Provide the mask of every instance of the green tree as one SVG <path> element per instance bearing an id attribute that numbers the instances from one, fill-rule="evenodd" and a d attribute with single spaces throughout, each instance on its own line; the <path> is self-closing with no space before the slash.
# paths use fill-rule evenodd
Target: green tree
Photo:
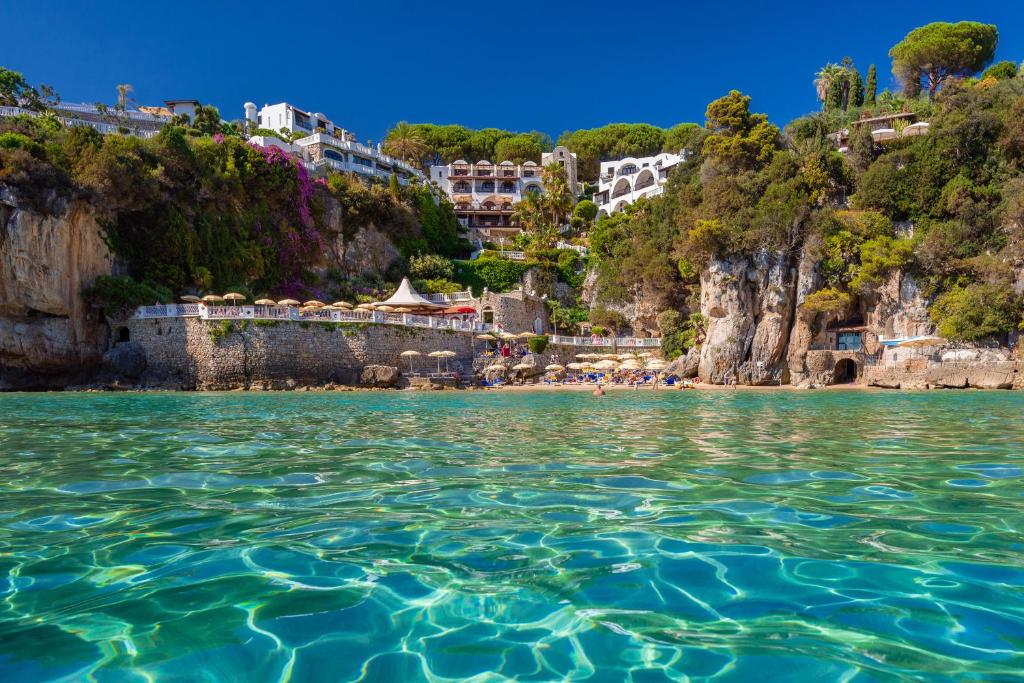
<path id="1" fill-rule="evenodd" d="M 871 64 L 867 72 L 865 96 L 864 100 L 867 105 L 874 105 L 876 101 L 877 87 L 877 70 L 875 65 Z"/>
<path id="2" fill-rule="evenodd" d="M 853 68 L 850 80 L 850 88 L 849 105 L 855 107 L 859 107 L 863 106 L 865 99 L 865 87 L 864 82 L 859 72 Z"/>
<path id="3" fill-rule="evenodd" d="M 30 85 L 21 73 L 0 67 L 0 106 L 19 107 L 34 111 L 44 111 L 51 102 L 59 102 L 61 98 L 48 86 L 42 84 L 38 90 Z"/>
<path id="4" fill-rule="evenodd" d="M 1019 324 L 1021 301 L 1011 288 L 1003 285 L 976 283 L 961 287 L 957 287 L 939 296 L 929 311 L 942 337 L 956 341 L 973 341 L 1007 333 Z"/>
<path id="5" fill-rule="evenodd" d="M 926 84 L 930 101 L 936 92 L 950 77 L 963 77 L 975 74 L 993 59 L 998 39 L 998 32 L 994 25 L 971 22 L 948 23 L 936 22 L 913 30 L 899 43 L 891 48 L 889 54 L 893 61 L 893 71 L 908 93 L 919 92 Z"/>
<path id="6" fill-rule="evenodd" d="M 982 80 L 989 78 L 997 80 L 1005 80 L 1015 78 L 1018 74 L 1018 65 L 1012 61 L 1004 60 L 988 67 L 982 74 Z"/>
<path id="7" fill-rule="evenodd" d="M 536 136 L 529 134 L 520 134 L 500 139 L 495 145 L 493 162 L 497 163 L 508 160 L 516 164 L 521 164 L 528 161 L 540 162 L 543 150 Z"/>

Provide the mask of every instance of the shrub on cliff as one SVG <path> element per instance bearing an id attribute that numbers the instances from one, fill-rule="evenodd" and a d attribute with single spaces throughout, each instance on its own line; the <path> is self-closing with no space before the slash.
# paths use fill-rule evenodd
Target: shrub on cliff
<path id="1" fill-rule="evenodd" d="M 100 275 L 83 294 L 87 301 L 102 308 L 105 314 L 115 318 L 127 316 L 139 306 L 173 302 L 172 292 L 161 285 L 150 283 L 140 283 L 127 276 L 110 276 Z"/>
<path id="2" fill-rule="evenodd" d="M 494 292 L 503 292 L 508 291 L 519 285 L 524 274 L 532 264 L 525 262 L 520 262 L 503 259 L 496 256 L 484 254 L 474 261 L 456 261 L 455 266 L 455 280 L 465 287 L 469 287 L 478 293 L 485 287 Z"/>
<path id="3" fill-rule="evenodd" d="M 1006 284 L 975 283 L 962 287 L 957 287 L 939 296 L 930 309 L 930 317 L 937 324 L 940 336 L 955 341 L 973 341 L 1007 333 L 1016 328 L 1021 321 L 1021 298 Z"/>

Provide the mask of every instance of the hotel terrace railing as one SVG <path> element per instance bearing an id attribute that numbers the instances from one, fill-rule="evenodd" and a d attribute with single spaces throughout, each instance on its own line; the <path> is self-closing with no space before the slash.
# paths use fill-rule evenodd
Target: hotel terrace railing
<path id="1" fill-rule="evenodd" d="M 89 126 L 104 134 L 127 134 L 145 138 L 150 138 L 158 134 L 158 130 L 137 130 L 130 127 L 130 126 L 57 116 L 58 120 L 64 125 L 69 127 L 76 126 Z M 26 115 L 34 117 L 39 116 L 38 112 L 17 107 L 0 106 L 0 117 L 11 117 L 21 115 Z"/>
<path id="2" fill-rule="evenodd" d="M 325 133 L 315 133 L 294 142 L 301 147 L 318 143 L 371 158 L 392 166 L 396 166 L 416 175 L 421 175 L 420 171 L 405 162 L 379 151 L 374 148 L 355 142 L 343 140 Z"/>
<path id="3" fill-rule="evenodd" d="M 321 310 L 303 311 L 296 307 L 266 306 L 207 306 L 203 304 L 163 304 L 139 307 L 134 314 L 135 319 L 153 319 L 191 317 L 210 320 L 270 320 L 304 322 L 371 323 L 478 333 L 500 331 L 499 327 L 491 324 L 428 316 L 370 311 Z M 549 335 L 549 344 L 581 347 L 638 348 L 660 348 L 660 339 L 655 338 L 603 337 L 575 337 L 559 335 Z M 466 294 L 462 292 L 443 296 L 454 296 Z"/>
<path id="4" fill-rule="evenodd" d="M 436 293 L 423 295 L 429 300 L 435 303 L 448 303 L 464 301 L 469 301 L 473 299 L 472 292 L 468 290 L 451 293 Z"/>

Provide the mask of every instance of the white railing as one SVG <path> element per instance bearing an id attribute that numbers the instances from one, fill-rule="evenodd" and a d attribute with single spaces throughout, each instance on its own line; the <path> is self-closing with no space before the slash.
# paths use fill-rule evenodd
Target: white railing
<path id="1" fill-rule="evenodd" d="M 583 246 L 573 244 L 562 241 L 558 241 L 556 245 L 557 249 L 570 249 L 575 251 L 580 254 L 585 256 L 589 253 L 587 248 Z"/>
<path id="2" fill-rule="evenodd" d="M 503 258 L 516 261 L 522 261 L 526 260 L 525 252 L 521 251 L 497 251 L 498 255 Z"/>
<path id="3" fill-rule="evenodd" d="M 618 348 L 659 348 L 662 341 L 658 338 L 608 337 L 585 337 L 554 335 L 549 335 L 549 343 L 559 345 L 595 347 Z"/>
<path id="4" fill-rule="evenodd" d="M 407 163 L 377 150 L 377 149 L 355 142 L 340 139 L 325 133 L 316 133 L 296 140 L 295 144 L 303 147 L 313 144 L 321 144 L 369 157 L 375 160 L 379 160 L 392 166 L 397 166 L 408 172 L 418 176 L 422 176 L 421 172 L 414 167 Z"/>
<path id="5" fill-rule="evenodd" d="M 494 325 L 440 317 L 358 310 L 302 310 L 297 307 L 267 306 L 207 306 L 203 304 L 165 304 L 139 307 L 133 316 L 138 319 L 173 318 L 178 317 L 196 317 L 208 320 L 253 320 L 343 323 L 369 323 L 397 325 L 468 332 L 488 332 L 494 329 Z"/>
<path id="6" fill-rule="evenodd" d="M 449 303 L 463 301 L 469 301 L 473 299 L 472 292 L 468 290 L 450 293 L 436 293 L 425 295 L 428 300 L 435 303 Z"/>
<path id="7" fill-rule="evenodd" d="M 194 317 L 210 320 L 257 320 L 336 323 L 372 323 L 476 333 L 501 331 L 493 324 L 430 316 L 358 310 L 302 310 L 297 307 L 267 306 L 208 306 L 204 304 L 159 304 L 139 307 L 134 314 L 135 319 Z M 608 337 L 581 337 L 557 335 L 549 335 L 549 344 L 582 347 L 621 348 L 659 348 L 662 340 L 656 338 Z M 456 296 L 469 295 L 468 291 L 438 296 Z"/>
<path id="8" fill-rule="evenodd" d="M 157 135 L 158 131 L 154 130 L 134 130 L 130 126 L 57 116 L 58 120 L 67 127 L 78 126 L 89 126 L 104 134 L 123 134 L 121 129 L 124 128 L 128 134 L 144 138 L 149 138 Z M 41 113 L 17 107 L 2 106 L 0 110 L 0 117 L 11 117 L 21 115 L 36 117 Z"/>

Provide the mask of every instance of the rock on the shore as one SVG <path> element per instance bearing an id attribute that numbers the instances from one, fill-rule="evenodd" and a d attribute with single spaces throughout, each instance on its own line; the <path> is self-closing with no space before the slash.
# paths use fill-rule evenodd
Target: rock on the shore
<path id="1" fill-rule="evenodd" d="M 139 378 L 146 369 L 147 365 L 146 353 L 141 344 L 134 342 L 123 342 L 118 344 L 105 353 L 102 358 L 101 373 L 115 377 L 134 380 Z"/>
<path id="2" fill-rule="evenodd" d="M 377 365 L 368 365 L 363 368 L 360 378 L 360 385 L 364 387 L 377 388 L 397 388 L 400 377 L 400 372 L 398 368 L 393 366 Z"/>

